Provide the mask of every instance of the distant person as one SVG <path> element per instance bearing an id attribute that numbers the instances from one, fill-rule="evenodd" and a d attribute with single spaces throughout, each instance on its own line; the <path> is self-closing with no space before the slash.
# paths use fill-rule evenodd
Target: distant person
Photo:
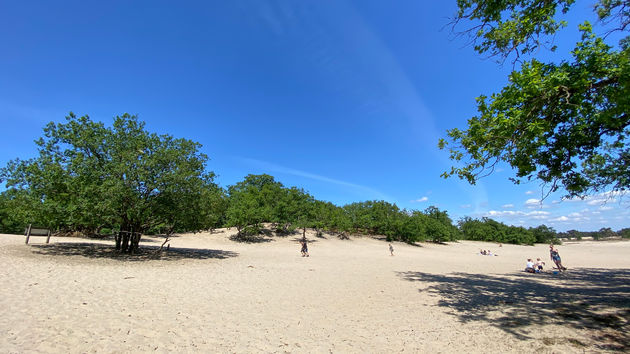
<path id="1" fill-rule="evenodd" d="M 394 253 L 394 249 L 391 243 L 389 243 L 389 247 L 390 255 L 392 256 L 394 255 L 393 251 Z"/>
<path id="2" fill-rule="evenodd" d="M 561 258 L 558 251 L 553 246 L 553 244 L 550 244 L 550 257 L 554 263 L 555 263 L 558 270 L 561 271 L 565 271 L 568 269 L 563 266 L 561 262 Z"/>
<path id="3" fill-rule="evenodd" d="M 543 267 L 545 264 L 546 263 L 539 258 L 537 258 L 536 267 L 536 272 L 541 273 L 539 272 L 543 272 Z"/>
<path id="4" fill-rule="evenodd" d="M 301 243 L 301 251 L 302 257 L 309 257 L 307 241 L 306 240 L 302 240 Z"/>
<path id="5" fill-rule="evenodd" d="M 532 259 L 527 259 L 527 261 L 525 271 L 531 273 L 535 273 L 534 265 L 534 261 L 533 263 Z"/>

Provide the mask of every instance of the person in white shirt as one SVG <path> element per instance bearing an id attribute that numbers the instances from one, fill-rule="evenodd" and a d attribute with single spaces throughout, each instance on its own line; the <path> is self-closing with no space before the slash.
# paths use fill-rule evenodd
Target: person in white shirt
<path id="1" fill-rule="evenodd" d="M 526 267 L 525 270 L 526 272 L 535 273 L 534 265 L 534 261 L 533 263 L 532 259 L 527 259 Z"/>

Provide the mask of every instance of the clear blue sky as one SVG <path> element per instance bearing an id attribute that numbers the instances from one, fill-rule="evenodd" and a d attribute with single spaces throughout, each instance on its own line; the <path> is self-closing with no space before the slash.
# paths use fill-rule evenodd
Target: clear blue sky
<path id="1" fill-rule="evenodd" d="M 489 216 L 505 223 L 524 226 L 549 225 L 560 231 L 569 229 L 594 230 L 609 226 L 616 230 L 630 225 L 630 202 L 598 195 L 579 201 L 560 201 L 561 193 L 550 196 L 540 205 L 541 188 L 537 182 L 516 187 L 506 179 L 511 176 L 508 166 L 472 187 L 456 179 L 443 180 L 439 175 L 450 166 L 446 153 L 435 146 L 448 128 L 463 127 L 475 111 L 475 96 L 497 92 L 506 82 L 511 65 L 500 66 L 479 56 L 461 39 L 453 39 L 447 24 L 455 9 L 455 1 L 265 1 L 176 1 L 13 1 L 0 3 L 0 166 L 12 159 L 36 156 L 34 140 L 41 135 L 43 126 L 50 121 L 62 121 L 69 111 L 111 124 L 112 117 L 126 112 L 138 115 L 151 131 L 199 141 L 211 159 L 207 168 L 216 172 L 221 186 L 233 184 L 248 174 L 268 173 L 286 185 L 302 187 L 319 199 L 341 204 L 380 198 L 409 209 L 423 209 L 432 204 L 448 211 L 452 218 Z M 570 40 L 558 39 L 562 56 L 572 48 L 576 38 L 567 34 Z M 576 17 L 590 16 L 590 4 L 576 4 Z"/>

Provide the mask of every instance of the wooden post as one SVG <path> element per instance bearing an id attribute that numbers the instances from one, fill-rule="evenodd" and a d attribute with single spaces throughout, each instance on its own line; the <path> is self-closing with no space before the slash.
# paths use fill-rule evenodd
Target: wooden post
<path id="1" fill-rule="evenodd" d="M 48 245 L 51 235 L 51 229 L 48 229 L 48 233 L 46 242 Z"/>
<path id="2" fill-rule="evenodd" d="M 30 236 L 32 224 L 29 224 L 27 230 L 26 235 L 26 239 L 25 243 L 28 244 Z"/>

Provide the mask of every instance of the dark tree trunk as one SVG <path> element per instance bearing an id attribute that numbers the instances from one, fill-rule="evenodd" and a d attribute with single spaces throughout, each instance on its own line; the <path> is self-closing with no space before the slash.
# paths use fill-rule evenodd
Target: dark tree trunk
<path id="1" fill-rule="evenodd" d="M 117 250 L 121 250 L 122 236 L 120 231 L 116 233 L 115 238 L 115 249 Z"/>
<path id="2" fill-rule="evenodd" d="M 130 234 L 129 232 L 125 231 L 124 230 L 122 237 L 122 243 L 121 250 L 123 253 L 127 252 L 129 248 Z"/>
<path id="3" fill-rule="evenodd" d="M 130 243 L 129 253 L 133 254 L 138 252 L 140 239 L 141 237 L 141 233 L 137 232 L 132 232 L 131 235 L 130 239 L 131 245 Z"/>

